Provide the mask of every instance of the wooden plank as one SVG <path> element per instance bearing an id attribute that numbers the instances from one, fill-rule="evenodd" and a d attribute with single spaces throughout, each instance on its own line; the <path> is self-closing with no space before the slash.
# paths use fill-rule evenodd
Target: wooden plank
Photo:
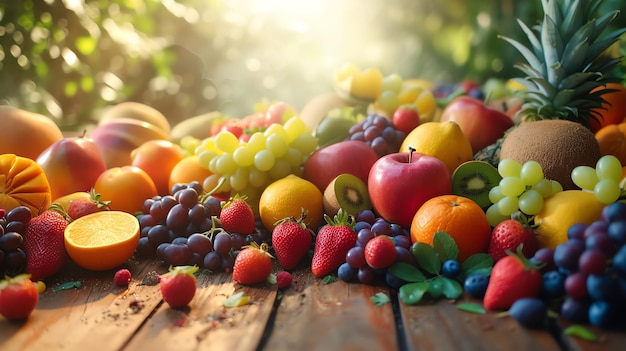
<path id="1" fill-rule="evenodd" d="M 494 312 L 482 315 L 461 311 L 451 301 L 441 300 L 431 304 L 426 301 L 417 305 L 406 305 L 400 302 L 401 316 L 409 350 L 445 351 L 450 350 L 482 351 L 493 350 L 504 351 L 508 350 L 515 351 L 526 350 L 539 351 L 543 350 L 550 351 L 560 350 L 559 346 L 551 334 L 545 331 L 527 329 L 522 327 L 513 319 L 498 317 Z"/>
<path id="2" fill-rule="evenodd" d="M 124 350 L 173 350 L 180 351 L 207 349 L 247 351 L 245 350 L 256 350 L 263 335 L 276 298 L 276 286 L 265 283 L 253 286 L 242 286 L 232 282 L 232 274 L 222 274 L 198 275 L 198 289 L 194 298 L 186 309 L 172 309 L 164 302 L 147 321 L 143 327 L 130 341 Z M 229 308 L 223 306 L 224 301 L 238 291 L 242 291 L 251 298 L 252 303 L 244 306 Z"/>
<path id="3" fill-rule="evenodd" d="M 141 285 L 141 279 L 155 270 L 155 261 L 129 261 L 127 266 L 133 275 L 133 280 L 128 288 L 116 286 L 113 282 L 114 271 L 98 272 L 86 271 L 71 263 L 53 280 L 49 284 L 48 289 L 41 295 L 38 305 L 27 321 L 19 323 L 7 321 L 0 316 L 0 350 L 21 350 L 25 351 L 36 350 L 76 349 L 119 350 L 143 323 L 157 305 L 162 303 L 158 285 Z M 60 283 L 79 280 L 83 286 L 67 290 L 53 291 Z"/>
<path id="4" fill-rule="evenodd" d="M 376 307 L 370 298 L 379 292 L 388 293 L 386 288 L 339 281 L 324 285 L 321 279 L 315 279 L 307 268 L 294 272 L 294 287 L 285 291 L 277 310 L 271 333 L 263 346 L 263 350 L 398 350 L 395 321 L 391 303 Z"/>
<path id="5" fill-rule="evenodd" d="M 597 337 L 597 341 L 588 341 L 578 337 L 565 335 L 562 336 L 564 342 L 568 350 L 573 351 L 621 351 L 625 349 L 626 345 L 626 335 L 623 330 L 609 330 L 598 328 L 588 325 L 583 325 Z M 570 323 L 565 322 L 561 325 L 563 329 L 570 325 Z"/>

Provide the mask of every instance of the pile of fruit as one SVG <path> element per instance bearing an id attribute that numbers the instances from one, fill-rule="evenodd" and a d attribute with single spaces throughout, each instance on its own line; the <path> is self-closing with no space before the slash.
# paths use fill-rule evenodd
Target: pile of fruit
<path id="1" fill-rule="evenodd" d="M 476 300 L 488 311 L 504 310 L 513 315 L 528 326 L 542 326 L 552 311 L 573 322 L 611 328 L 623 324 L 618 316 L 626 309 L 626 216 L 624 180 L 626 153 L 619 145 L 626 139 L 626 87 L 611 80 L 608 73 L 620 60 L 603 54 L 626 29 L 600 37 L 615 12 L 596 18 L 581 1 L 546 2 L 548 16 L 535 32 L 521 23 L 533 48 L 505 37 L 527 60 L 520 66 L 527 78 L 500 84 L 508 93 L 499 100 L 486 102 L 475 98 L 492 95 L 483 85 L 464 81 L 453 92 L 433 83 L 346 64 L 335 73 L 334 90 L 314 98 L 300 110 L 282 101 L 259 104 L 249 116 L 232 117 L 216 112 L 190 118 L 173 127 L 160 112 L 140 103 L 123 102 L 101 112 L 99 123 L 77 136 L 65 136 L 47 117 L 3 106 L 0 115 L 15 132 L 0 140 L 0 273 L 8 278 L 0 283 L 0 307 L 13 302 L 21 288 L 33 303 L 31 282 L 44 281 L 58 273 L 69 259 L 86 270 L 115 270 L 115 284 L 125 285 L 132 279 L 123 266 L 130 259 L 158 259 L 173 268 L 161 278 L 164 299 L 173 307 L 185 306 L 195 293 L 194 275 L 198 270 L 229 273 L 237 284 L 258 284 L 276 277 L 280 288 L 288 288 L 293 269 L 309 269 L 316 278 L 336 278 L 350 283 L 383 284 L 397 291 L 401 301 L 407 305 L 440 298 L 457 299 L 463 295 Z M 25 318 L 33 309 L 13 314 L 0 311 L 7 318 Z M 171 292 L 183 284 L 184 295 Z"/>

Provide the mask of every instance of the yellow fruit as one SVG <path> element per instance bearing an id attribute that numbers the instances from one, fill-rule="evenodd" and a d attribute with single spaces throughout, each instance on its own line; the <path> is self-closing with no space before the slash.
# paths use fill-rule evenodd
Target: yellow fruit
<path id="1" fill-rule="evenodd" d="M 566 190 L 555 194 L 545 200 L 543 209 L 535 216 L 535 223 L 539 224 L 536 230 L 540 247 L 555 249 L 558 244 L 567 241 L 567 231 L 570 226 L 576 223 L 584 223 L 589 224 L 601 218 L 601 211 L 605 205 L 597 200 L 593 193 L 580 190 Z"/>
<path id="2" fill-rule="evenodd" d="M 0 120 L 4 131 L 0 137 L 0 154 L 13 154 L 34 160 L 49 146 L 63 138 L 62 132 L 52 119 L 43 115 L 8 106 L 0 106 Z"/>
<path id="3" fill-rule="evenodd" d="M 451 121 L 447 122 L 428 122 L 421 124 L 408 134 L 404 140 L 399 151 L 404 152 L 408 151 L 409 147 L 413 147 L 419 153 L 435 157 L 439 159 L 446 164 L 451 174 L 460 164 L 473 159 L 472 147 L 466 136 L 462 133 L 461 129 L 457 123 Z"/>
<path id="4" fill-rule="evenodd" d="M 129 101 L 110 106 L 104 110 L 99 119 L 99 124 L 104 124 L 119 118 L 128 118 L 137 120 L 143 122 L 147 122 L 162 130 L 165 134 L 169 134 L 171 130 L 171 127 L 167 118 L 159 111 L 152 107 L 142 103 Z"/>
<path id="5" fill-rule="evenodd" d="M 349 95 L 345 97 L 350 99 L 350 97 L 372 101 L 376 99 L 381 92 L 383 76 L 381 72 L 376 68 L 367 68 L 363 70 L 356 66 L 351 64 L 346 64 L 335 73 L 335 90 L 341 95 Z"/>
<path id="6" fill-rule="evenodd" d="M 315 230 L 321 225 L 323 218 L 323 194 L 313 183 L 292 174 L 275 181 L 266 187 L 262 193 L 259 202 L 259 215 L 264 226 L 269 230 L 273 230 L 276 222 L 287 217 L 292 217 L 299 218 L 303 209 L 308 212 L 305 222 L 308 228 Z"/>
<path id="7" fill-rule="evenodd" d="M 61 207 L 63 210 L 67 212 L 71 203 L 78 199 L 82 199 L 89 200 L 91 196 L 89 192 L 80 191 L 78 192 L 74 192 L 57 198 L 51 203 L 57 205 Z"/>

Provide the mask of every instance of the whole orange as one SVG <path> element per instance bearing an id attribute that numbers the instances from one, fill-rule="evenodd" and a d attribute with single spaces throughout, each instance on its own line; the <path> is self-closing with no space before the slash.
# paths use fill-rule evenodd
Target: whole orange
<path id="1" fill-rule="evenodd" d="M 159 195 L 169 195 L 171 188 L 169 184 L 170 176 L 172 169 L 185 157 L 182 148 L 178 145 L 167 140 L 155 140 L 148 140 L 131 152 L 131 165 L 136 166 L 144 170 L 153 179 Z"/>
<path id="2" fill-rule="evenodd" d="M 169 186 L 170 192 L 173 185 L 177 183 L 189 183 L 193 181 L 198 181 L 201 185 L 205 179 L 213 174 L 210 170 L 201 165 L 197 156 L 193 155 L 192 156 L 188 156 L 179 161 L 171 170 L 169 178 Z"/>
<path id="3" fill-rule="evenodd" d="M 610 89 L 614 91 L 603 94 L 602 97 L 606 102 L 602 104 L 602 108 L 593 109 L 592 111 L 596 112 L 601 116 L 600 120 L 590 120 L 592 131 L 596 132 L 605 126 L 613 124 L 618 124 L 624 121 L 626 117 L 626 87 L 619 83 L 607 83 L 605 87 L 600 87 L 592 90 L 592 93 L 606 89 Z"/>
<path id="4" fill-rule="evenodd" d="M 622 165 L 626 165 L 626 121 L 618 124 L 611 124 L 603 127 L 594 134 L 600 148 L 601 155 L 614 155 L 619 159 Z"/>
<path id="5" fill-rule="evenodd" d="M 143 205 L 146 199 L 152 198 L 158 194 L 155 184 L 147 173 L 139 167 L 133 166 L 112 167 L 105 171 L 99 176 L 94 185 L 95 192 L 101 194 L 101 200 L 110 201 L 110 206 L 111 210 L 123 211 L 132 214 L 142 211 Z"/>
<path id="6" fill-rule="evenodd" d="M 410 230 L 412 243 L 421 242 L 432 245 L 435 233 L 439 231 L 445 232 L 453 238 L 459 250 L 459 261 L 462 262 L 470 256 L 477 253 L 487 252 L 491 234 L 491 227 L 482 208 L 469 198 L 453 195 L 441 195 L 426 201 L 417 211 L 413 219 Z"/>

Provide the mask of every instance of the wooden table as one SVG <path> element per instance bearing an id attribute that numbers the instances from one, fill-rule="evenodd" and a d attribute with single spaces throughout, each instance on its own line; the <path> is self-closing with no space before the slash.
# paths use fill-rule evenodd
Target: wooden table
<path id="1" fill-rule="evenodd" d="M 571 350 L 626 350 L 626 334 L 590 328 L 600 336 L 600 341 L 594 343 L 562 335 L 562 328 L 557 322 L 548 330 L 532 330 L 521 327 L 510 317 L 498 317 L 495 313 L 477 314 L 460 311 L 454 301 L 441 300 L 410 307 L 398 301 L 396 294 L 383 286 L 372 286 L 338 281 L 328 284 L 314 278 L 306 268 L 295 270 L 293 287 L 281 292 L 274 285 L 242 286 L 232 282 L 230 273 L 198 274 L 198 291 L 189 306 L 183 309 L 173 309 L 162 302 L 158 284 L 153 284 L 149 278 L 166 271 L 168 266 L 157 261 L 129 261 L 126 266 L 134 276 L 129 287 L 118 287 L 113 282 L 113 271 L 89 272 L 70 264 L 49 283 L 36 309 L 27 321 L 19 323 L 0 318 L 0 351 L 109 350 L 329 350 L 516 350 L 548 351 Z M 239 307 L 227 308 L 222 305 L 228 297 L 241 290 L 251 298 L 253 303 Z M 387 294 L 392 301 L 377 308 L 370 298 L 380 292 Z M 80 281 L 81 287 L 55 291 L 63 282 Z"/>

